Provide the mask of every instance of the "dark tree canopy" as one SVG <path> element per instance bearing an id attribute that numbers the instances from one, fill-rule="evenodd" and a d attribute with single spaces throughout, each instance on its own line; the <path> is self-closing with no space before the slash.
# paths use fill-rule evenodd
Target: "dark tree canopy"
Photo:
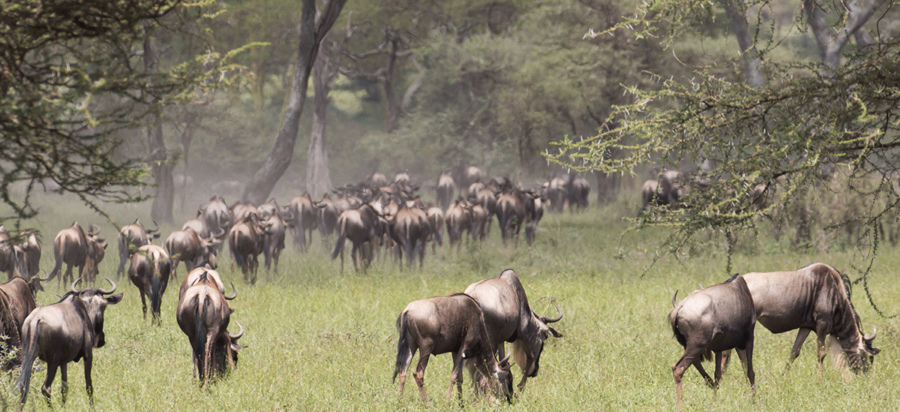
<path id="1" fill-rule="evenodd" d="M 13 210 L 13 216 L 0 216 L 0 220 L 33 217 L 37 212 L 31 201 L 32 190 L 42 183 L 62 192 L 74 193 L 94 208 L 93 200 L 133 201 L 142 199 L 128 191 L 127 187 L 144 185 L 148 167 L 142 158 L 129 159 L 117 156 L 116 151 L 124 136 L 138 133 L 147 116 L 158 108 L 188 99 L 194 93 L 217 84 L 232 67 L 226 63 L 231 54 L 222 56 L 210 51 L 201 58 L 190 60 L 171 69 L 152 73 L 146 72 L 141 54 L 144 37 L 169 19 L 177 20 L 180 13 L 198 16 L 214 4 L 186 4 L 176 0 L 141 0 L 128 2 L 34 1 L 5 2 L 0 14 L 0 60 L 0 133 L 3 143 L 0 147 L 0 197 Z M 194 17 L 195 24 L 205 19 Z"/>

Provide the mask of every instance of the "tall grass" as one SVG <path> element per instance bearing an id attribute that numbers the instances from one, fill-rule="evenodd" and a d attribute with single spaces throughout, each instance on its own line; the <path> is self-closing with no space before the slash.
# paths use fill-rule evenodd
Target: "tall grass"
<path id="1" fill-rule="evenodd" d="M 317 235 L 307 256 L 289 249 L 283 254 L 279 274 L 261 275 L 256 286 L 242 284 L 240 272 L 230 270 L 227 256 L 221 258 L 220 274 L 239 288 L 232 318 L 246 329 L 237 369 L 205 390 L 192 375 L 189 341 L 175 323 L 178 282 L 171 283 L 162 303 L 163 322 L 158 328 L 142 317 L 138 293 L 125 276 L 118 282 L 125 301 L 106 310 L 105 323 L 107 346 L 94 351 L 93 375 L 97 410 L 424 410 L 411 375 L 402 398 L 391 381 L 396 353 L 395 317 L 412 300 L 462 291 L 469 284 L 513 267 L 521 277 L 533 308 L 540 314 L 555 314 L 551 301 L 558 302 L 565 315 L 556 327 L 565 337 L 549 340 L 542 357 L 540 371 L 511 406 L 476 401 L 466 375 L 465 409 L 554 410 L 664 410 L 674 408 L 674 385 L 671 368 L 682 352 L 666 320 L 676 289 L 682 298 L 700 283 L 704 286 L 726 280 L 724 250 L 716 241 L 702 242 L 677 257 L 664 257 L 651 266 L 666 230 L 654 229 L 621 236 L 629 224 L 620 219 L 637 209 L 622 203 L 577 214 L 546 215 L 533 246 L 503 247 L 495 224 L 488 242 L 427 255 L 424 269 L 401 269 L 390 259 L 381 257 L 367 273 L 339 272 L 339 264 L 326 256 L 333 243 L 324 245 Z M 696 371 L 688 370 L 684 383 L 685 407 L 690 410 L 730 410 L 754 408 L 769 410 L 848 409 L 889 410 L 899 404 L 898 320 L 879 318 L 867 302 L 862 287 L 854 288 L 854 301 L 867 332 L 878 326 L 877 347 L 883 350 L 870 373 L 850 378 L 828 366 L 819 371 L 812 336 L 790 371 L 784 371 L 795 333 L 775 335 L 758 326 L 754 358 L 757 380 L 756 397 L 752 396 L 739 362 L 733 362 L 717 393 L 709 389 Z M 856 250 L 801 254 L 785 247 L 774 247 L 765 233 L 741 239 L 746 244 L 733 259 L 734 270 L 742 272 L 794 269 L 815 261 L 828 262 L 855 279 L 866 258 Z M 52 268 L 52 237 L 75 219 L 84 225 L 102 220 L 74 203 L 52 195 L 34 224 L 44 231 L 42 268 Z M 873 298 L 888 314 L 899 312 L 896 250 L 882 249 L 869 280 Z M 458 410 L 457 401 L 445 402 L 452 359 L 445 354 L 432 359 L 424 377 L 433 408 Z M 81 362 L 70 367 L 68 408 L 88 409 Z M 111 244 L 100 267 L 102 276 L 113 277 L 117 263 L 113 226 L 104 223 L 103 232 Z M 119 224 L 146 217 L 146 206 L 108 206 Z M 35 372 L 26 410 L 47 410 L 38 390 L 46 372 Z M 55 303 L 55 282 L 37 297 L 41 304 Z M 17 398 L 11 387 L 16 371 L 7 379 L 6 402 L 13 405 Z M 58 407 L 60 376 L 53 385 L 54 407 Z M 514 367 L 516 381 L 522 376 Z"/>

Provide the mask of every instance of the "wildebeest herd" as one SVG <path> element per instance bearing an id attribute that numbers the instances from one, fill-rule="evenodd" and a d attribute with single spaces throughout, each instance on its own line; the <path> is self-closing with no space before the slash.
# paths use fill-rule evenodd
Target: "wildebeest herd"
<path id="1" fill-rule="evenodd" d="M 586 180 L 574 174 L 551 178 L 535 189 L 524 189 L 506 177 L 483 182 L 480 169 L 465 166 L 441 174 L 434 185 L 436 204 L 424 203 L 418 195 L 419 186 L 404 172 L 390 182 L 377 172 L 361 183 L 346 185 L 316 201 L 305 193 L 280 206 L 274 198 L 262 205 L 227 204 L 222 196 L 214 196 L 198 209 L 197 215 L 161 241 L 158 225 L 150 230 L 138 220 L 121 228 L 117 237 L 119 263 L 116 276 L 126 273 L 139 292 L 145 319 L 149 300 L 152 323 L 161 324 L 161 302 L 169 281 L 177 278 L 177 267 L 183 262 L 187 270 L 178 292 L 175 320 L 190 342 L 194 371 L 203 387 L 236 366 L 244 329 L 238 324 L 239 333 L 228 332 L 233 311 L 227 303 L 238 296 L 234 285 L 229 296 L 217 270 L 225 243 L 246 284 L 256 284 L 259 256 L 263 254 L 266 271 L 278 271 L 278 260 L 289 234 L 297 251 L 310 252 L 314 231 L 318 231 L 333 260 L 342 257 L 346 241 L 351 242 L 353 267 L 364 272 L 375 259 L 394 259 L 401 269 L 404 255 L 410 267 L 422 266 L 429 242 L 435 255 L 446 237 L 451 254 L 463 241 L 483 242 L 496 216 L 502 242 L 516 241 L 523 226 L 527 243 L 532 244 L 544 210 L 584 209 L 590 188 Z M 677 341 L 686 349 L 673 368 L 678 404 L 682 403 L 682 376 L 693 365 L 712 387 L 717 387 L 732 349 L 736 349 L 752 388 L 756 385 L 752 359 L 756 322 L 775 334 L 799 329 L 789 360 L 796 358 L 810 331 L 816 331 L 819 363 L 824 358 L 827 344 L 840 345 L 852 371 L 867 371 L 879 350 L 871 347 L 876 334 L 865 335 L 849 297 L 849 280 L 829 265 L 818 263 L 793 271 L 736 275 L 724 283 L 696 290 L 680 302 L 672 298 L 673 309 L 668 318 Z M 96 225 L 86 232 L 76 221 L 54 237 L 55 266 L 48 276 L 38 277 L 41 245 L 37 233 L 10 234 L 0 225 L 0 270 L 7 272 L 11 281 L 0 286 L 0 333 L 8 337 L 7 344 L 20 350 L 6 368 L 22 367 L 16 385 L 25 403 L 35 359 L 47 362 L 47 375 L 40 391 L 48 398 L 58 369 L 63 382 L 61 400 L 66 398 L 67 364 L 83 359 L 87 392 L 93 402 L 91 371 L 93 349 L 104 346 L 103 318 L 106 307 L 122 301 L 115 282 L 107 278 L 112 288 L 76 288 L 80 282 L 95 284 L 107 244 Z M 448 401 L 456 384 L 460 400 L 465 367 L 478 394 L 512 400 L 514 390 L 510 359 L 514 359 L 522 374 L 517 389 L 524 390 L 527 379 L 537 376 L 546 340 L 563 336 L 550 325 L 564 317 L 558 305 L 556 317 L 540 316 L 532 311 L 519 276 L 509 268 L 496 276 L 471 284 L 460 293 L 411 301 L 395 320 L 399 337 L 394 375 L 402 395 L 408 370 L 417 351 L 420 357 L 413 373 L 422 399 L 427 400 L 424 385 L 425 368 L 431 355 L 450 353 L 453 359 Z M 39 308 L 33 296 L 54 276 L 72 287 L 57 303 Z M 645 184 L 644 202 L 676 202 L 681 189 L 673 181 L 651 188 L 649 198 Z M 700 362 L 715 358 L 714 379 L 707 374 Z"/>

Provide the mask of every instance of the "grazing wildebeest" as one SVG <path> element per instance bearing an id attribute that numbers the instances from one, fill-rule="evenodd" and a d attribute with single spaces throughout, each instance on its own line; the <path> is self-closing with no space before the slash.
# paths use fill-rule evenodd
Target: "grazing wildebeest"
<path id="1" fill-rule="evenodd" d="M 443 173 L 439 176 L 436 191 L 436 201 L 442 210 L 446 210 L 449 206 L 452 199 L 453 194 L 456 189 L 456 185 L 450 174 Z"/>
<path id="2" fill-rule="evenodd" d="M 473 184 L 482 180 L 483 176 L 483 172 L 478 167 L 472 166 L 466 166 L 460 165 L 454 169 L 452 174 L 459 187 L 461 190 L 469 188 Z"/>
<path id="3" fill-rule="evenodd" d="M 24 321 L 22 336 L 23 348 L 23 364 L 16 385 L 21 394 L 20 402 L 24 404 L 27 398 L 34 361 L 36 357 L 45 361 L 47 365 L 47 374 L 41 389 L 42 394 L 49 400 L 51 394 L 50 390 L 58 368 L 62 377 L 61 402 L 65 403 L 67 392 L 67 364 L 83 359 L 86 389 L 90 401 L 93 406 L 93 390 L 91 377 L 93 348 L 102 348 L 105 344 L 105 335 L 103 329 L 104 313 L 107 306 L 119 303 L 122 299 L 122 293 L 113 295 L 117 286 L 111 279 L 105 278 L 113 286 L 109 291 L 96 288 L 75 289 L 81 278 L 72 283 L 71 291 L 66 293 L 58 303 L 36 308 Z"/>
<path id="4" fill-rule="evenodd" d="M 289 225 L 290 230 L 294 241 L 295 247 L 302 252 L 308 251 L 308 246 L 312 241 L 312 232 L 317 228 L 318 218 L 318 209 L 314 205 L 308 193 L 304 193 L 302 196 L 294 197 L 291 202 L 289 207 L 295 217 Z"/>
<path id="5" fill-rule="evenodd" d="M 352 243 L 351 257 L 353 261 L 355 270 L 359 270 L 358 255 L 364 272 L 371 262 L 372 254 L 371 242 L 379 232 L 378 225 L 379 221 L 377 212 L 368 202 L 357 209 L 353 209 L 342 211 L 338 219 L 339 235 L 331 256 L 335 260 L 340 254 L 341 262 L 341 272 L 343 273 L 344 262 L 343 251 L 345 240 L 349 239 Z"/>
<path id="6" fill-rule="evenodd" d="M 230 211 L 233 218 L 233 222 L 239 222 L 251 215 L 260 216 L 258 209 L 256 206 L 248 204 L 243 204 L 239 201 L 231 206 Z"/>
<path id="7" fill-rule="evenodd" d="M 407 305 L 396 321 L 396 326 L 399 334 L 398 349 L 394 379 L 399 375 L 399 394 L 402 396 L 408 368 L 416 351 L 419 351 L 419 361 L 413 374 L 423 401 L 428 402 L 424 384 L 424 375 L 430 356 L 446 353 L 452 353 L 454 365 L 451 374 L 451 381 L 447 394 L 448 402 L 452 395 L 453 385 L 457 385 L 460 401 L 462 397 L 462 386 L 463 380 L 462 369 L 464 361 L 472 361 L 476 369 L 484 376 L 491 376 L 490 388 L 496 388 L 497 381 L 508 402 L 512 393 L 512 377 L 507 357 L 498 363 L 491 345 L 483 314 L 479 304 L 471 297 L 465 294 L 455 294 L 444 297 L 436 297 L 414 301 Z"/>
<path id="8" fill-rule="evenodd" d="M 489 218 L 489 214 L 481 204 L 475 204 L 471 206 L 470 218 L 470 232 L 472 239 L 480 241 L 483 240 L 486 235 L 486 228 L 490 223 Z"/>
<path id="9" fill-rule="evenodd" d="M 229 236 L 229 250 L 234 261 L 240 266 L 243 276 L 245 282 L 255 284 L 257 279 L 258 259 L 258 255 L 263 252 L 264 244 L 264 235 L 259 226 L 258 218 L 255 213 L 251 213 L 235 224 L 231 229 Z"/>
<path id="10" fill-rule="evenodd" d="M 539 363 L 545 342 L 549 337 L 562 338 L 561 334 L 547 324 L 561 321 L 562 315 L 557 306 L 558 316 L 555 318 L 537 316 L 530 307 L 524 289 L 518 276 L 512 269 L 506 269 L 496 277 L 483 280 L 469 285 L 464 293 L 470 296 L 481 306 L 491 345 L 499 358 L 506 357 L 504 343 L 511 342 L 515 361 L 524 375 L 518 385 L 519 391 L 523 389 L 529 377 L 536 377 L 539 369 Z M 466 363 L 474 379 L 474 368 L 470 361 Z"/>
<path id="11" fill-rule="evenodd" d="M 172 264 L 167 253 L 162 247 L 153 244 L 140 247 L 131 257 L 128 272 L 129 278 L 138 289 L 141 299 L 143 316 L 146 320 L 147 308 L 146 299 L 149 298 L 151 305 L 151 314 L 153 319 L 157 324 L 161 324 L 160 312 L 162 296 L 165 292 L 172 269 Z"/>
<path id="12" fill-rule="evenodd" d="M 527 243 L 530 245 L 534 242 L 538 223 L 539 223 L 542 218 L 544 209 L 543 204 L 543 199 L 541 195 L 529 192 L 525 199 L 526 211 L 525 235 Z"/>
<path id="13" fill-rule="evenodd" d="M 206 262 L 214 269 L 217 267 L 217 248 L 224 240 L 225 232 L 223 231 L 207 238 L 203 238 L 192 228 L 189 227 L 179 231 L 174 231 L 166 240 L 166 249 L 172 261 L 171 270 L 171 277 L 176 278 L 176 274 L 177 268 L 180 262 L 184 262 L 188 272 L 192 270 L 193 268 Z"/>
<path id="14" fill-rule="evenodd" d="M 673 308 L 668 318 L 677 341 L 685 348 L 685 352 L 673 367 L 677 401 L 678 405 L 682 405 L 682 378 L 687 369 L 693 364 L 711 387 L 716 388 L 722 376 L 721 362 L 724 351 L 736 348 L 744 365 L 752 391 L 755 387 L 755 375 L 752 364 L 752 355 L 756 317 L 752 299 L 746 283 L 741 277 L 735 276 L 724 283 L 694 291 L 680 302 L 676 303 L 677 291 L 672 300 Z M 714 352 L 716 362 L 715 381 L 708 375 L 701 365 L 702 360 L 710 360 Z"/>
<path id="15" fill-rule="evenodd" d="M 651 179 L 644 182 L 642 186 L 642 205 L 641 212 L 645 211 L 649 205 L 663 206 L 668 205 L 671 207 L 677 206 L 680 198 L 689 192 L 689 188 L 681 184 L 680 180 L 682 176 L 681 172 L 676 170 L 662 172 L 657 180 Z"/>
<path id="16" fill-rule="evenodd" d="M 189 220 L 183 224 L 181 230 L 185 230 L 189 228 L 193 230 L 202 238 L 208 238 L 211 234 L 209 230 L 203 220 L 202 220 L 198 214 L 198 217 Z"/>
<path id="17" fill-rule="evenodd" d="M 74 222 L 72 226 L 60 231 L 54 239 L 54 254 L 56 261 L 54 269 L 50 272 L 50 279 L 58 275 L 64 262 L 67 266 L 64 275 L 58 279 L 58 285 L 63 281 L 73 280 L 72 267 L 78 267 L 79 277 L 84 276 L 86 281 L 93 282 L 95 276 L 99 274 L 98 265 L 105 255 L 106 241 L 98 236 L 100 231 L 99 227 L 91 225 L 96 228 L 86 234 L 78 223 Z"/>
<path id="18" fill-rule="evenodd" d="M 155 221 L 156 229 L 146 229 L 137 218 L 133 223 L 122 227 L 118 235 L 118 249 L 120 261 L 116 274 L 117 278 L 125 271 L 125 266 L 134 252 L 141 247 L 150 244 L 151 239 L 158 238 L 160 235 L 158 231 L 159 228 Z"/>
<path id="19" fill-rule="evenodd" d="M 479 181 L 480 182 L 475 182 L 469 185 L 467 191 L 466 196 L 472 198 L 470 197 L 476 196 L 482 190 L 486 188 L 485 184 Z"/>
<path id="20" fill-rule="evenodd" d="M 238 352 L 242 347 L 236 343 L 243 334 L 243 328 L 238 324 L 240 332 L 232 335 L 227 330 L 233 310 L 227 304 L 215 281 L 206 272 L 202 272 L 193 285 L 189 287 L 180 295 L 176 315 L 179 326 L 189 339 L 192 349 L 192 361 L 200 379 L 201 387 L 224 373 L 226 369 L 226 361 L 233 369 L 237 362 Z"/>
<path id="21" fill-rule="evenodd" d="M 835 268 L 823 263 L 815 263 L 794 271 L 758 273 L 748 273 L 741 276 L 746 282 L 753 300 L 758 322 L 774 334 L 799 329 L 790 357 L 789 364 L 799 355 L 802 346 L 811 331 L 815 331 L 817 338 L 818 358 L 820 366 L 826 354 L 826 336 L 830 335 L 832 344 L 839 343 L 848 360 L 849 367 L 855 372 L 867 370 L 880 350 L 872 347 L 876 334 L 866 335 L 862 334 L 859 320 L 850 300 L 841 274 Z"/>
<path id="22" fill-rule="evenodd" d="M 277 204 L 276 198 L 272 198 L 266 202 L 256 207 L 256 211 L 261 220 L 264 220 L 273 215 L 278 213 L 280 209 Z"/>

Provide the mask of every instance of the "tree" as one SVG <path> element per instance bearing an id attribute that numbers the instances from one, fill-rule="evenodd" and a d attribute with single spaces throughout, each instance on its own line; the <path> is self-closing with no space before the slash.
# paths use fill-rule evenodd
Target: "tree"
<path id="1" fill-rule="evenodd" d="M 753 71 L 767 75 L 763 82 L 749 82 L 753 88 L 732 76 L 696 70 L 690 79 L 657 76 L 662 88 L 655 90 L 627 87 L 633 102 L 616 107 L 608 118 L 618 120 L 621 126 L 583 141 L 562 139 L 559 153 L 545 152 L 546 159 L 583 170 L 595 170 L 611 173 L 634 173 L 635 168 L 648 162 L 663 168 L 712 160 L 713 168 L 686 177 L 684 184 L 695 188 L 685 199 L 685 208 L 659 208 L 638 218 L 641 225 L 670 225 L 678 228 L 669 240 L 670 250 L 678 250 L 699 230 L 713 228 L 723 231 L 732 245 L 736 229 L 755 227 L 761 219 L 773 218 L 779 208 L 804 199 L 803 194 L 822 192 L 835 164 L 845 180 L 841 188 L 867 206 L 855 209 L 853 218 L 873 227 L 900 203 L 897 190 L 892 181 L 900 170 L 897 153 L 900 143 L 897 121 L 900 78 L 896 56 L 900 48 L 897 36 L 876 40 L 864 30 L 881 28 L 878 22 L 868 22 L 875 11 L 890 12 L 889 4 L 859 0 L 845 2 L 838 8 L 811 1 L 804 2 L 810 29 L 816 38 L 822 63 L 797 61 L 798 53 L 777 54 L 776 45 L 755 51 L 745 41 L 747 36 L 737 35 L 743 58 L 768 55 L 766 70 Z M 668 45 L 676 44 L 683 30 L 702 16 L 716 15 L 719 11 L 713 3 L 662 1 L 640 10 L 637 16 L 597 35 L 634 28 L 637 36 L 656 35 Z M 773 197 L 778 189 L 778 201 L 760 205 L 753 189 L 760 188 Z M 860 41 L 861 49 L 851 54 L 844 48 L 851 36 Z M 839 16 L 837 29 L 827 24 L 827 14 Z M 727 11 L 733 23 L 746 13 Z M 623 154 L 616 159 L 605 155 L 614 149 Z M 765 23 L 757 22 L 757 39 L 765 40 L 759 29 Z M 726 8 L 741 4 L 725 0 Z M 839 225 L 849 223 L 839 218 L 832 224 Z"/>
<path id="2" fill-rule="evenodd" d="M 261 166 L 247 184 L 241 200 L 253 204 L 260 204 L 266 201 L 273 188 L 291 162 L 301 116 L 305 102 L 308 83 L 316 58 L 320 44 L 338 17 L 346 0 L 327 0 L 321 13 L 317 15 L 316 11 L 315 0 L 303 0 L 298 52 L 294 64 L 290 91 L 283 119 L 272 149 Z"/>
<path id="3" fill-rule="evenodd" d="M 215 87 L 219 78 L 228 78 L 234 67 L 226 63 L 234 54 L 222 55 L 209 51 L 200 59 L 192 59 L 169 70 L 148 70 L 140 63 L 145 32 L 153 32 L 165 18 L 189 10 L 193 16 L 213 5 L 199 3 L 187 6 L 180 1 L 162 0 L 142 0 L 130 2 L 126 8 L 115 2 L 89 2 L 73 7 L 72 2 L 24 0 L 5 4 L 0 12 L 0 30 L 3 34 L 0 51 L 3 68 L 0 72 L 0 135 L 4 136 L 0 150 L 0 198 L 12 208 L 13 215 L 0 218 L 16 220 L 35 216 L 37 211 L 32 202 L 33 188 L 43 183 L 55 183 L 60 191 L 74 194 L 100 213 L 96 200 L 124 202 L 144 200 L 128 188 L 143 185 L 147 172 L 146 157 L 134 158 L 116 153 L 126 136 L 154 121 L 158 108 L 189 99 L 199 90 Z"/>

